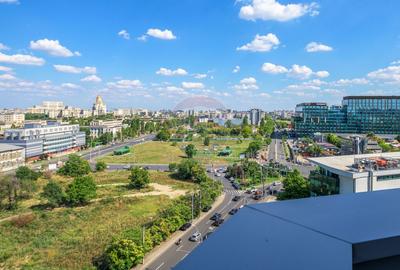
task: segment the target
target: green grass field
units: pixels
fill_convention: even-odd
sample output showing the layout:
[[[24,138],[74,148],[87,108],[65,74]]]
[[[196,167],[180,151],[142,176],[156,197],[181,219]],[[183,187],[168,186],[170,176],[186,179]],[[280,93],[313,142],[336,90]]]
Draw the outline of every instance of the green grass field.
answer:
[[[238,141],[225,139],[219,140],[212,139],[209,146],[203,146],[203,139],[198,138],[190,142],[179,142],[175,147],[169,142],[164,142],[154,141],[134,146],[131,153],[120,156],[115,156],[111,154],[97,159],[107,163],[122,164],[128,163],[149,164],[166,164],[179,162],[181,159],[186,157],[184,150],[185,146],[190,143],[195,144],[197,151],[195,158],[204,164],[226,164],[239,161],[239,157],[247,148],[251,140],[246,140],[239,143]],[[232,155],[224,157],[218,156],[218,153],[227,146],[231,147]]]
[[[127,163],[152,164],[167,164],[177,162],[186,155],[177,146],[173,146],[168,142],[164,142],[152,141],[146,143],[137,145],[132,147],[133,151],[127,154],[119,156],[115,156],[111,154],[97,159],[103,161],[107,163],[122,164]]]

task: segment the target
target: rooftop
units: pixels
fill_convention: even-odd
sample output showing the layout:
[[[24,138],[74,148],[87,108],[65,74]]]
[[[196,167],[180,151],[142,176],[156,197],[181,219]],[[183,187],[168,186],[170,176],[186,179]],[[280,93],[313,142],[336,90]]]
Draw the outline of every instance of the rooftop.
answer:
[[[356,168],[352,167],[357,161],[362,160],[390,159],[395,159],[400,160],[400,152],[390,152],[388,153],[379,153],[354,155],[332,156],[326,157],[322,157],[308,158],[311,162],[320,166],[327,167],[331,169],[354,174],[364,171],[365,170],[357,170]],[[384,168],[380,168],[380,170],[384,170]]]
[[[400,254],[398,247],[400,243],[400,215],[397,214],[400,209],[400,189],[320,197],[261,204],[249,205],[240,210],[234,218],[230,219],[174,269],[178,270],[185,269],[290,269],[352,269],[352,264],[374,260]],[[392,247],[387,242],[390,238]]]
[[[22,147],[10,144],[6,144],[0,143],[0,153],[5,152],[11,151],[25,149]]]

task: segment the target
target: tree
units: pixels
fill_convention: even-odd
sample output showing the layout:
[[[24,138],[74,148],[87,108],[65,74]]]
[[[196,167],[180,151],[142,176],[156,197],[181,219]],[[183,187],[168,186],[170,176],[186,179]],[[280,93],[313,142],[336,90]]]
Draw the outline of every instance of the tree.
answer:
[[[252,132],[252,128],[249,126],[247,125],[243,127],[241,132],[243,137],[245,138],[249,138],[251,136]]]
[[[71,154],[66,162],[62,168],[60,168],[58,172],[63,175],[74,177],[76,177],[88,174],[91,170],[88,161],[85,160],[75,154]]]
[[[269,136],[274,132],[274,128],[275,124],[273,120],[270,116],[266,116],[266,117],[262,119],[260,125],[259,129],[259,133],[264,136]]]
[[[79,177],[76,177],[71,184],[67,187],[66,194],[68,204],[73,205],[71,206],[82,205],[88,203],[90,200],[95,198],[96,196],[96,185],[92,177],[90,176],[83,176]]]
[[[178,164],[176,163],[170,163],[169,166],[169,171],[171,172],[175,172],[177,170],[178,166]]]
[[[156,138],[157,140],[162,141],[168,141],[171,137],[171,135],[169,131],[165,129],[163,129],[157,133]]]
[[[98,161],[96,164],[96,171],[103,171],[107,168],[107,164],[103,161]]]
[[[25,180],[36,181],[41,175],[41,173],[40,172],[36,172],[32,170],[26,166],[20,166],[16,171],[16,177],[20,180]]]
[[[114,270],[128,270],[135,266],[141,262],[144,256],[143,246],[138,245],[133,241],[129,239],[118,239],[111,244],[107,249],[105,254],[105,258],[107,269]]]
[[[245,115],[242,121],[242,127],[248,126],[249,124],[248,120],[248,116],[246,115]]]
[[[206,136],[204,139],[203,145],[204,144],[205,146],[209,146],[210,142],[210,137]]]
[[[194,145],[192,144],[188,144],[185,148],[185,152],[188,158],[192,158],[196,155],[197,151]]]
[[[251,142],[250,142],[246,151],[249,157],[253,158],[256,157],[258,151],[261,150],[262,146],[262,145],[261,141],[253,141]]]
[[[185,159],[181,161],[182,162],[178,165],[177,176],[178,178],[186,180],[190,180],[194,182],[199,183],[205,181],[207,178],[206,172],[205,170],[196,160],[192,159]]]
[[[131,169],[130,182],[130,187],[137,189],[141,189],[145,187],[149,184],[150,180],[149,173],[148,171],[142,168],[138,167],[134,167]]]
[[[51,181],[43,188],[43,192],[40,195],[42,198],[47,199],[48,203],[51,207],[55,207],[59,206],[65,202],[65,196],[66,196],[61,186],[61,185],[56,182],[52,181]]]
[[[288,173],[287,177],[283,180],[283,183],[285,190],[283,193],[279,194],[278,199],[281,200],[294,199],[310,197],[310,187],[309,183],[300,173],[296,168],[294,171]]]
[[[225,127],[230,129],[231,128],[233,127],[232,121],[231,120],[227,120],[224,125],[225,125]]]
[[[337,135],[330,133],[327,136],[327,141],[332,144],[339,148],[341,147],[341,140]]]
[[[322,147],[314,143],[313,143],[306,148],[306,153],[307,151],[310,155],[314,156],[317,156],[321,155],[322,151],[323,151]]]

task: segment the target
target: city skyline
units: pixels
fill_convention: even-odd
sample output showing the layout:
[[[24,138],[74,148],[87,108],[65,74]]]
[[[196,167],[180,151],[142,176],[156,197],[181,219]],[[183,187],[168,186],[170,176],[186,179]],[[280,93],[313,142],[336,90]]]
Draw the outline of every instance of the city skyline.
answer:
[[[294,1],[291,6],[285,1],[265,0],[243,1],[205,1],[194,3],[185,0],[178,6],[172,1],[161,1],[137,3],[122,1],[117,5],[98,0],[95,7],[89,3],[58,1],[29,2],[22,0],[0,1],[1,23],[8,26],[0,29],[0,108],[29,107],[47,100],[58,100],[75,107],[89,107],[97,95],[102,95],[110,108],[137,107],[152,109],[171,109],[182,100],[193,95],[209,96],[220,100],[226,107],[241,110],[257,107],[267,111],[279,109],[292,109],[300,102],[322,101],[337,105],[345,95],[386,95],[399,94],[400,74],[399,50],[400,46],[399,25],[395,12],[400,5],[397,1],[388,1],[381,5],[370,2],[361,4],[356,1]],[[272,6],[276,12],[270,12]]]

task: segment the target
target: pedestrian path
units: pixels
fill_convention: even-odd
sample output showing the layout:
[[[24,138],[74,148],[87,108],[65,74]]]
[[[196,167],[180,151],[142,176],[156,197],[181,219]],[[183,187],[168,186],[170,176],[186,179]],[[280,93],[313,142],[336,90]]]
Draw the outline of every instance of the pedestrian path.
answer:
[[[228,189],[224,189],[224,191],[226,194],[235,195],[240,195],[244,194],[244,191],[242,190]]]

